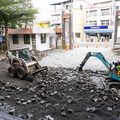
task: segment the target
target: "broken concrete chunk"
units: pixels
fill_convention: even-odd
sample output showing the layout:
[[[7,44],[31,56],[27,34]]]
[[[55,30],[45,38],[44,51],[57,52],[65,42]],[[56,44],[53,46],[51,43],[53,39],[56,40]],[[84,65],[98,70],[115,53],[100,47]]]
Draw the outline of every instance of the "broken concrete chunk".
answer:
[[[108,112],[109,111],[110,111],[114,110],[110,107],[107,107]]]

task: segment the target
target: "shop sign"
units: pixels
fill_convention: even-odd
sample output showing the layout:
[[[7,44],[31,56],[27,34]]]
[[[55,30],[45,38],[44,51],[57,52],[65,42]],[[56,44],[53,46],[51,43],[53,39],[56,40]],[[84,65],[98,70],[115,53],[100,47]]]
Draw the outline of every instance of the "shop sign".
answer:
[[[85,27],[83,28],[85,29],[108,29],[108,26],[87,26]]]
[[[2,36],[1,38],[0,36],[0,42],[4,41],[3,40]]]
[[[63,14],[63,20],[65,18],[69,18],[70,17],[69,14],[65,14],[64,16]]]
[[[53,30],[57,31],[55,32],[57,33],[61,33],[61,29],[59,28],[57,28]]]

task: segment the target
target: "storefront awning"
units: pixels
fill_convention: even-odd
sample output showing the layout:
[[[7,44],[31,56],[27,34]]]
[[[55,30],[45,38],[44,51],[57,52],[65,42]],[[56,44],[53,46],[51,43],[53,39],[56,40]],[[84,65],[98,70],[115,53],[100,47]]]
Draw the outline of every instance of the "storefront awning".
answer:
[[[114,30],[105,31],[101,31],[97,30],[99,31],[83,31],[86,33],[112,33],[113,31]]]

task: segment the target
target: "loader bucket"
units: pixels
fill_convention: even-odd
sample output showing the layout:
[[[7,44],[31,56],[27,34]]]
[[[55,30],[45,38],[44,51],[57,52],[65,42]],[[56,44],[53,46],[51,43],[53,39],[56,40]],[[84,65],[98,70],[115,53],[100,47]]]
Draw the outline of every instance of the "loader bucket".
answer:
[[[43,66],[45,67],[41,67],[41,68],[36,70],[31,73],[33,75],[42,71],[47,70],[48,70],[47,66]]]

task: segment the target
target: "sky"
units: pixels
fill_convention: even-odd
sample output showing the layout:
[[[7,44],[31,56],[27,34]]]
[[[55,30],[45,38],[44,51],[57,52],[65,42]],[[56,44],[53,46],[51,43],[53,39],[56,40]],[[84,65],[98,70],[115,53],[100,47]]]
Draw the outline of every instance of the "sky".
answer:
[[[39,11],[39,15],[38,13],[36,21],[40,21],[49,20],[50,18],[50,4],[58,2],[64,1],[66,0],[32,0],[32,2],[35,8],[37,8]],[[108,1],[106,0],[85,0],[90,3],[102,1]]]

